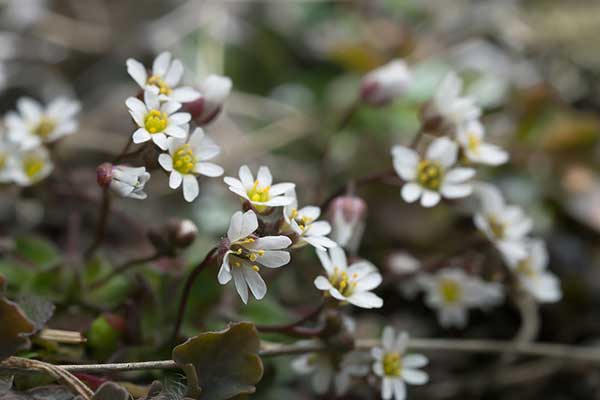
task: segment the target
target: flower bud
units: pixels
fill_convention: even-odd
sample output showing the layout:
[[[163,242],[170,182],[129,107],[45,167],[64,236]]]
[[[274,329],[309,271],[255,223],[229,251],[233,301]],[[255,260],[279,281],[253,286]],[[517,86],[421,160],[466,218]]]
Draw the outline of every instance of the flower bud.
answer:
[[[102,174],[97,171],[98,182],[104,187],[108,181],[108,188],[119,196],[137,199],[144,199],[148,196],[143,190],[146,183],[150,178],[150,173],[147,172],[145,167],[130,167],[122,165],[111,166],[110,173],[106,176],[104,169],[107,168],[104,164],[98,168],[103,167]],[[100,181],[101,174],[103,178],[102,185]]]
[[[351,253],[356,252],[360,243],[364,231],[367,208],[367,204],[362,198],[350,195],[335,197],[331,203],[328,210],[328,214],[332,227],[330,238],[346,249]]]
[[[404,93],[411,81],[412,76],[405,63],[401,60],[397,59],[390,62],[370,72],[362,78],[360,94],[362,100],[368,104],[374,106],[381,106],[389,103]]]
[[[167,224],[167,229],[169,238],[171,242],[175,247],[180,248],[187,248],[193,243],[197,236],[198,232],[197,226],[190,220],[188,219],[181,220],[177,219],[171,219]]]
[[[231,79],[225,76],[209,75],[199,86],[201,96],[197,100],[184,104],[185,111],[191,114],[194,121],[199,125],[205,125],[213,121],[220,114],[225,100],[231,92],[232,84]]]
[[[99,165],[96,169],[96,176],[98,185],[104,188],[108,188],[111,182],[112,178],[113,165],[110,163],[104,163]]]

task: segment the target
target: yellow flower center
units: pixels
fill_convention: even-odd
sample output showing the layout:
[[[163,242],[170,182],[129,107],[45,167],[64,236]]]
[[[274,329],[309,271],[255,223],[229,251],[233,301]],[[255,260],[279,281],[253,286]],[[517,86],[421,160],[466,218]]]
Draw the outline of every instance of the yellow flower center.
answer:
[[[32,179],[39,174],[44,167],[45,163],[44,159],[41,158],[34,155],[31,155],[24,158],[22,162],[22,166],[24,171],[28,178]]]
[[[523,260],[518,263],[516,268],[517,272],[532,278],[536,276],[536,272],[531,266],[531,262],[529,258],[528,258],[524,260]]]
[[[462,289],[458,282],[450,279],[442,279],[439,284],[439,290],[442,297],[445,303],[450,304],[457,303],[455,302],[459,301],[462,295]]]
[[[266,202],[270,200],[270,186],[262,187],[258,187],[260,181],[256,180],[253,185],[251,189],[247,191],[248,198],[253,202]],[[264,211],[268,207],[263,205],[254,205],[255,209],[260,212]]]
[[[481,143],[480,139],[475,135],[471,133],[468,137],[467,148],[472,152],[478,152],[480,143]]]
[[[435,191],[439,190],[442,180],[444,173],[442,167],[438,161],[423,160],[419,162],[417,170],[417,179],[420,185],[427,189]]]
[[[493,215],[488,215],[488,219],[487,217],[489,227],[495,237],[500,238],[504,237],[505,229],[505,225],[501,222]]]
[[[305,231],[314,220],[314,219],[309,217],[305,215],[299,218],[299,214],[297,209],[293,208],[290,213],[290,218],[294,220],[295,220],[299,227],[302,231]]]
[[[183,146],[179,147],[173,156],[173,168],[182,174],[188,174],[193,171],[197,161],[189,144],[184,144]]]
[[[250,244],[255,242],[255,239],[251,237],[247,237],[234,242],[231,246],[232,255],[231,253],[232,260],[231,265],[235,267],[241,267],[244,262],[248,260],[254,264],[259,256],[264,256],[265,252],[264,250],[257,250],[249,249],[244,245]],[[254,270],[258,272],[260,269],[259,265],[253,264],[250,266]]]
[[[354,272],[351,276],[345,271],[341,272],[339,267],[334,267],[334,274],[330,275],[329,280],[333,287],[335,287],[342,295],[347,297],[351,295],[353,291],[357,284],[358,275]]]
[[[33,130],[33,133],[43,139],[47,138],[56,128],[56,123],[52,118],[43,117],[35,127]]]
[[[172,91],[172,89],[165,83],[163,79],[157,76],[153,75],[148,78],[147,83],[148,85],[152,85],[158,88],[160,94],[169,95]]]
[[[400,375],[402,368],[402,358],[400,354],[396,352],[391,352],[385,354],[383,358],[383,365],[384,375],[389,376],[396,377]]]
[[[144,122],[145,128],[148,132],[152,134],[161,132],[165,130],[168,124],[168,115],[164,112],[158,111],[160,110],[152,109],[145,117]]]

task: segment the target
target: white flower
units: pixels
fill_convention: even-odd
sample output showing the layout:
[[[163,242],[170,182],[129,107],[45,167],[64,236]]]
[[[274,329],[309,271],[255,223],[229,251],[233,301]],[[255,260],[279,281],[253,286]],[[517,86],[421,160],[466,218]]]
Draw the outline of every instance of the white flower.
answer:
[[[230,225],[227,234],[227,238],[229,242],[228,250],[223,257],[223,261],[218,274],[218,282],[223,285],[227,283],[233,278],[236,290],[245,304],[248,300],[248,287],[257,300],[263,299],[267,290],[266,285],[259,273],[261,267],[278,268],[289,263],[290,259],[289,252],[282,250],[290,246],[291,240],[285,236],[274,236],[256,237],[253,233],[258,229],[258,222],[256,214],[251,210],[244,213],[238,211],[232,216]]]
[[[476,119],[460,126],[457,131],[457,140],[461,147],[464,155],[468,160],[472,162],[497,166],[505,163],[509,158],[508,153],[498,146],[483,142],[485,133],[483,125]]]
[[[435,206],[440,200],[442,196],[451,199],[463,197],[470,195],[473,187],[467,181],[476,174],[472,168],[450,168],[456,163],[458,146],[448,138],[443,137],[435,140],[430,144],[422,160],[416,151],[404,146],[393,146],[392,151],[394,168],[398,175],[406,181],[401,192],[402,198],[409,203],[421,198],[421,205],[425,207]]]
[[[0,183],[5,183],[12,182],[19,166],[19,161],[18,156],[20,152],[19,146],[8,138],[8,136],[4,130],[0,130]]]
[[[183,183],[183,192],[185,200],[189,202],[193,201],[199,194],[199,188],[196,175],[203,175],[211,177],[217,177],[223,174],[223,169],[217,165],[206,161],[216,157],[220,152],[220,148],[211,139],[206,136],[201,128],[196,128],[188,140],[172,137],[168,139],[168,148],[169,154],[164,153],[159,156],[158,160],[163,169],[170,173],[169,185],[172,189],[176,189]]]
[[[481,112],[480,108],[476,105],[474,99],[460,96],[462,90],[463,82],[454,72],[450,72],[443,79],[434,95],[432,103],[437,113],[443,118],[445,122],[451,125],[455,130],[468,122],[479,118]]]
[[[559,280],[554,274],[547,270],[548,258],[548,253],[544,242],[539,239],[531,239],[526,242],[526,256],[522,258],[508,258],[507,263],[517,278],[520,286],[541,302],[555,302],[560,300],[562,296],[560,284]]]
[[[259,168],[256,180],[254,179],[253,175],[248,166],[244,165],[239,170],[239,180],[232,177],[225,177],[224,182],[228,185],[230,190],[251,203],[258,212],[262,212],[271,207],[285,206],[291,204],[295,197],[284,195],[295,188],[295,184],[291,183],[281,183],[272,185],[272,176],[268,167],[262,166]]]
[[[421,275],[418,279],[418,283],[426,292],[425,300],[428,306],[438,310],[438,319],[441,325],[446,328],[452,327],[463,328],[467,322],[467,309],[478,307],[483,308],[496,304],[502,300],[503,294],[501,285],[494,283],[487,283],[477,277],[469,275],[459,268],[444,268],[433,275],[427,274]]]
[[[351,253],[355,253],[358,249],[365,227],[365,222],[367,211],[367,204],[362,198],[350,195],[343,195],[335,198],[331,203],[328,210],[328,215],[332,225],[332,232],[330,236],[338,245],[343,247]]]
[[[53,165],[48,150],[44,147],[37,147],[32,149],[19,152],[15,157],[14,163],[11,169],[11,180],[20,186],[30,186],[46,178],[53,171]]]
[[[37,146],[41,143],[48,143],[53,142],[67,135],[75,133],[78,127],[78,121],[74,118],[80,109],[80,104],[76,101],[71,100],[61,97],[54,100],[45,108],[38,102],[30,98],[24,97],[17,100],[17,108],[18,112],[9,112],[6,116],[6,124],[9,133],[10,139],[18,143],[25,149],[30,149]]]
[[[195,115],[195,120],[199,123],[205,124],[213,120],[221,110],[224,103],[231,91],[232,87],[232,83],[231,79],[225,76],[215,75],[209,75],[200,83],[199,87],[201,94],[201,106],[197,113],[199,115]]]
[[[382,341],[382,347],[374,347],[371,352],[375,360],[373,364],[373,370],[377,376],[382,377],[382,398],[385,400],[395,398],[395,400],[404,400],[406,397],[406,390],[405,383],[416,385],[422,385],[428,382],[428,374],[418,369],[428,365],[428,359],[424,356],[420,354],[405,354],[408,343],[409,337],[406,332],[402,332],[396,337],[394,329],[389,325],[383,330]]]
[[[147,198],[147,194],[143,191],[146,183],[151,177],[150,173],[147,172],[145,167],[131,167],[123,165],[112,166],[110,185],[109,183],[109,189],[121,197],[125,197],[137,199],[143,199]]]
[[[404,93],[411,81],[412,77],[404,61],[398,59],[390,62],[370,72],[362,78],[361,87],[361,96],[364,101],[372,105],[382,105],[390,102]]]
[[[347,302],[361,308],[380,308],[383,304],[383,300],[372,292],[370,292],[382,283],[382,277],[375,266],[367,261],[358,261],[349,266],[347,260],[344,250],[339,247],[329,248],[329,257],[326,251],[317,250],[317,254],[328,277],[322,276],[317,277],[314,282],[315,286],[320,290],[325,291],[338,300],[343,302]]]
[[[474,217],[474,222],[478,229],[484,233],[495,245],[505,258],[521,258],[526,256],[526,251],[524,241],[525,237],[530,231],[532,227],[532,220],[526,216],[523,210],[517,206],[506,205],[501,193],[497,188],[492,185],[480,183],[475,186],[475,191],[480,203],[479,210]]]
[[[177,102],[190,102],[200,98],[200,93],[190,87],[177,87],[183,75],[184,70],[183,65],[180,60],[172,58],[171,52],[163,52],[156,57],[153,63],[150,77],[147,71],[143,64],[136,60],[131,58],[127,60],[127,70],[130,75],[142,89],[151,91],[160,96],[161,100],[171,100]]]
[[[311,382],[314,390],[317,394],[323,395],[328,392],[332,384],[335,392],[336,396],[342,396],[348,392],[353,377],[361,377],[368,374],[369,367],[363,362],[364,354],[356,352],[344,354],[341,360],[336,365],[336,361],[331,354],[326,353],[311,353],[303,355],[296,359],[292,363],[292,368],[296,373],[304,375],[312,374],[312,378]],[[310,344],[319,343],[319,341],[309,341],[305,344]]]
[[[321,211],[319,207],[313,206],[308,206],[298,209],[298,204],[295,192],[292,190],[286,195],[294,197],[294,201],[290,204],[284,207],[283,216],[288,227],[298,236],[299,240],[295,246],[299,247],[304,245],[309,244],[320,250],[337,246],[336,242],[326,237],[331,231],[331,225],[326,221],[316,221],[320,216]]]
[[[190,114],[186,113],[175,113],[181,108],[181,104],[173,101],[160,102],[158,95],[147,89],[144,93],[144,103],[135,97],[130,97],[126,100],[126,104],[133,119],[139,128],[133,134],[133,143],[142,143],[151,140],[162,150],[167,150],[167,135],[173,137],[185,139],[189,129],[187,125],[191,118]]]

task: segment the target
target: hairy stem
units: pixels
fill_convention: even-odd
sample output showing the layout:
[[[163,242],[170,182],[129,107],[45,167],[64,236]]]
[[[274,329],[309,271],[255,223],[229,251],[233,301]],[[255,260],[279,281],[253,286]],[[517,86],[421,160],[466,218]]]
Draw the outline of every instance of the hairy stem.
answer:
[[[106,228],[110,211],[111,201],[110,194],[108,188],[104,188],[102,191],[102,199],[100,205],[99,217],[93,242],[84,254],[84,258],[88,260],[93,256],[102,243],[104,239]]]
[[[172,336],[172,342],[176,344],[183,321],[189,297],[193,284],[200,273],[214,260],[218,250],[218,247],[214,247],[207,253],[205,257],[191,272],[186,281],[181,299],[179,305],[175,324]]]

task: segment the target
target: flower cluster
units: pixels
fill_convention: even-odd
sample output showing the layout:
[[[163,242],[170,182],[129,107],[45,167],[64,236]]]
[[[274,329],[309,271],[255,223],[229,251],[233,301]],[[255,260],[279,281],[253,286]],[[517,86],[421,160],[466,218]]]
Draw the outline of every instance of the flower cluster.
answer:
[[[76,101],[61,97],[51,101],[46,107],[32,98],[22,97],[17,102],[17,111],[8,112],[4,121],[5,129],[0,129],[0,183],[14,183],[20,186],[29,186],[39,182],[48,176],[53,171],[53,164],[51,158],[51,150],[54,144],[62,138],[76,132],[78,128],[76,117],[80,109],[80,104]]]

